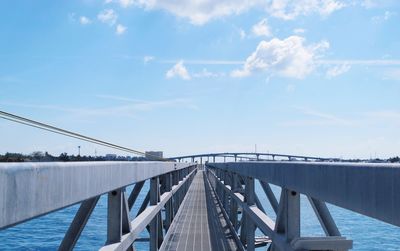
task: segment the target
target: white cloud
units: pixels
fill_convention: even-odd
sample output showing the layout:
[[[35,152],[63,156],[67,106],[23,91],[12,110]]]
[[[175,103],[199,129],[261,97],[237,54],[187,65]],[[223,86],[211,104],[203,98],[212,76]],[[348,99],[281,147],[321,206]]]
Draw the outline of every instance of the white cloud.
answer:
[[[90,24],[92,21],[88,18],[84,16],[81,16],[79,19],[80,24],[85,25]]]
[[[116,27],[116,33],[117,35],[121,35],[125,33],[127,29],[128,28],[120,24],[119,23]]]
[[[122,5],[120,6],[126,8],[134,4],[134,1],[132,0],[119,0],[119,4]]]
[[[169,78],[179,77],[183,79],[184,80],[190,80],[191,78],[189,73],[183,63],[183,61],[180,61],[174,65],[171,69],[167,71],[166,76],[166,78],[171,79]]]
[[[302,34],[306,32],[306,30],[301,28],[297,28],[292,31],[296,34]]]
[[[260,6],[264,5],[264,0],[217,0],[219,1],[212,0],[190,1],[162,0],[136,0],[135,4],[146,9],[156,9],[165,10],[180,18],[189,19],[192,24],[198,25],[202,25],[213,19],[242,13],[255,6]]]
[[[147,10],[164,10],[178,17],[188,19],[193,24],[198,25],[202,25],[211,20],[228,16],[240,14],[254,8],[264,10],[275,17],[287,20],[295,19],[298,16],[303,15],[318,14],[322,16],[326,16],[346,6],[341,0],[259,0],[217,0],[184,1],[170,0],[107,0],[107,2],[118,2],[123,7],[127,7],[133,5],[141,7]]]
[[[115,2],[113,3],[118,3],[121,7],[126,8],[136,3],[135,2],[134,0],[105,0],[104,3],[105,4],[109,4]]]
[[[145,64],[146,64],[155,59],[155,57],[151,56],[144,56],[143,61]]]
[[[267,20],[268,19],[264,18],[252,27],[252,33],[257,36],[267,36],[267,37],[272,35],[272,34],[268,25]]]
[[[97,17],[101,22],[111,25],[111,26],[115,24],[117,20],[118,16],[113,9],[105,9],[99,13]]]
[[[336,0],[298,0],[294,1],[290,0],[272,0],[268,7],[268,11],[272,16],[286,20],[291,20],[301,15],[309,15],[314,13],[318,14],[322,16],[327,16],[336,11],[346,6],[343,2]]]
[[[316,44],[308,45],[309,46],[304,45],[305,39],[299,36],[291,36],[282,40],[275,38],[269,41],[261,41],[254,52],[247,58],[242,69],[236,70],[231,73],[231,77],[243,77],[248,76],[255,72],[267,72],[293,78],[303,78],[312,72],[316,65],[316,59],[320,57],[323,51],[329,48],[329,43],[325,41],[322,41]]]
[[[333,67],[328,69],[326,73],[326,75],[328,78],[332,78],[343,74],[349,71],[351,67],[350,65],[345,63],[345,64],[333,66]]]

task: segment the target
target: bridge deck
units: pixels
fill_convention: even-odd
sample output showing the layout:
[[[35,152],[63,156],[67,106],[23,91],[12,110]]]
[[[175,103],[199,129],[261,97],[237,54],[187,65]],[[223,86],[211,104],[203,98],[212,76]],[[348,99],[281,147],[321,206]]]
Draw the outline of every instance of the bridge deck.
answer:
[[[166,237],[161,250],[191,250],[195,251],[200,250],[239,250],[232,232],[224,218],[214,192],[211,190],[208,182],[203,174],[203,171],[199,171],[196,175],[181,207],[176,216]]]

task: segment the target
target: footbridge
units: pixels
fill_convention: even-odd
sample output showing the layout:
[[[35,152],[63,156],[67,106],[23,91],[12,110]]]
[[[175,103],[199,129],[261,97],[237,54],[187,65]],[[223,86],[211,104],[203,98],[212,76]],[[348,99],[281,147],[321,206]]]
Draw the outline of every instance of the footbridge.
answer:
[[[266,153],[213,153],[175,157],[165,161],[133,162],[68,162],[30,163],[0,163],[0,229],[5,229],[75,204],[80,205],[63,239],[59,244],[58,250],[73,250],[101,195],[107,195],[107,237],[101,250],[136,250],[135,246],[140,241],[148,241],[150,250],[253,250],[257,249],[280,250],[350,250],[353,246],[352,240],[343,236],[328,208],[329,203],[400,227],[400,164],[346,163],[334,159]],[[300,208],[304,200],[300,200],[300,195],[306,196],[326,236],[303,236],[300,230],[305,219],[301,219]],[[135,204],[141,207],[133,216],[131,210]],[[272,214],[264,210],[267,203],[273,210]],[[143,200],[138,199],[141,192],[146,194]],[[263,190],[256,191],[255,186],[259,184]],[[261,200],[260,193],[264,193],[266,200]],[[146,233],[148,238],[139,237],[141,233]],[[272,185],[279,188],[278,192],[272,190]]]

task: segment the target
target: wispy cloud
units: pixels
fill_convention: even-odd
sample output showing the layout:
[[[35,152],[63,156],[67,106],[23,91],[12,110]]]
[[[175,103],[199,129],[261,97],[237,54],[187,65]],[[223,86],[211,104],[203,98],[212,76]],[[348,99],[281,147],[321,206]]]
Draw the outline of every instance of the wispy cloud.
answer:
[[[363,60],[351,59],[339,59],[331,60],[327,59],[329,60],[317,60],[316,62],[321,65],[341,65],[345,64],[352,65],[357,65],[378,66],[393,66],[400,65],[400,60],[398,59],[386,60],[388,59],[367,59]]]
[[[333,78],[343,74],[349,71],[351,67],[349,64],[343,64],[341,65],[335,65],[327,70],[326,74],[327,76],[327,78]]]
[[[178,98],[162,100],[155,101],[151,101],[139,99],[135,99],[122,96],[108,95],[100,94],[95,96],[98,98],[106,99],[110,100],[119,101],[126,103],[130,103],[133,106],[140,110],[153,110],[157,108],[172,107],[180,107],[188,109],[192,109],[197,110],[198,108],[197,106],[193,104],[192,100],[187,98]]]
[[[281,126],[293,127],[302,126],[345,126],[350,127],[357,126],[370,126],[378,124],[388,126],[400,126],[400,110],[393,110],[389,109],[383,110],[374,110],[363,112],[359,112],[354,114],[349,118],[342,117],[335,114],[323,112],[313,109],[302,107],[293,107],[301,115],[301,119],[286,121],[278,124]]]
[[[393,59],[391,60],[383,59],[336,59],[332,60],[326,59],[315,60],[315,63],[321,65],[341,65],[345,64],[352,65],[358,65],[379,66],[395,66],[400,65],[400,59]],[[213,59],[198,59],[190,60],[184,59],[185,64],[190,65],[190,64],[197,65],[242,65],[247,61],[241,60],[235,60]],[[157,62],[165,64],[176,64],[183,59],[171,59],[163,60],[161,59]]]
[[[1,106],[19,107],[33,109],[47,110],[66,113],[78,117],[124,117],[137,118],[138,113],[142,112],[146,112],[175,107],[194,110],[198,110],[198,107],[189,99],[179,98],[154,101],[149,101],[137,99],[132,99],[127,97],[107,95],[97,95],[94,97],[115,101],[119,101],[120,103],[116,105],[111,105],[100,107],[82,107],[76,108],[57,105],[25,103],[9,102],[0,102]]]
[[[282,126],[289,126],[287,127],[296,126],[353,126],[355,123],[355,121],[348,119],[342,118],[336,115],[315,110],[303,107],[295,107],[295,109],[299,111],[305,118],[303,119],[287,121],[279,124]]]

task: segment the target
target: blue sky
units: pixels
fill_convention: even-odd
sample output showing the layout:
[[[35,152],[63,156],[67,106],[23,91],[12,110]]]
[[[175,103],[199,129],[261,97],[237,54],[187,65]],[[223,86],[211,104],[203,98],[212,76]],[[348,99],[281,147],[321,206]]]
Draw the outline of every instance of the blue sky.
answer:
[[[301,0],[297,1],[277,0],[223,0],[219,1],[125,0],[21,1],[1,1],[0,78],[0,109],[140,150],[162,150],[168,155],[221,151],[253,151],[256,143],[258,151],[341,157],[387,157],[400,154],[400,3],[395,0]],[[77,153],[77,145],[82,145],[82,154],[108,154],[111,150],[0,120],[1,141],[0,152],[30,152],[40,150],[56,154],[62,152]]]

